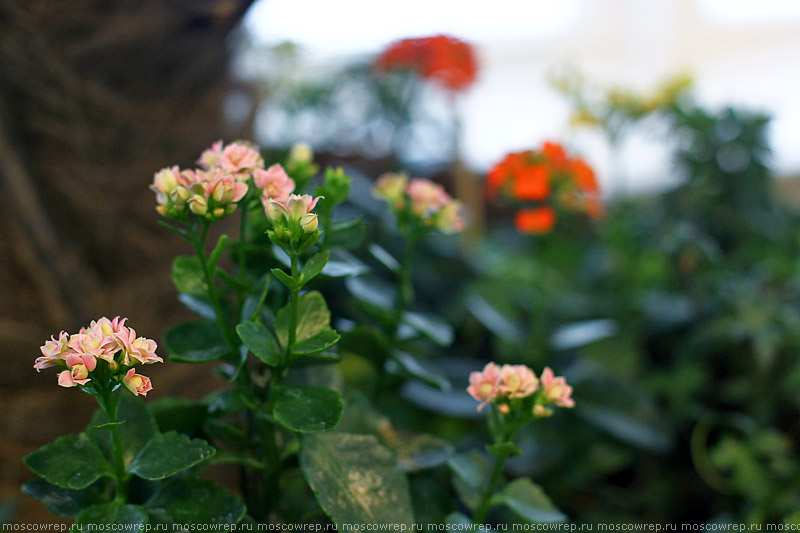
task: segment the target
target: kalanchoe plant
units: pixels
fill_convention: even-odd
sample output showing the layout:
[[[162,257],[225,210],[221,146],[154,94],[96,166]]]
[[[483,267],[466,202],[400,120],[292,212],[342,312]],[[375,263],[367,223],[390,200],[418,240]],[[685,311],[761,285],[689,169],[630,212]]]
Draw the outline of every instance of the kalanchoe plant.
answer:
[[[26,484],[23,489],[33,497],[41,500],[56,514],[75,517],[77,531],[89,526],[118,524],[141,525],[146,523],[188,525],[213,521],[233,525],[246,511],[237,498],[208,481],[194,479],[189,473],[214,456],[217,451],[202,439],[191,439],[174,431],[163,433],[158,431],[152,416],[133,396],[145,396],[152,388],[149,378],[136,373],[135,365],[163,362],[155,352],[157,345],[153,340],[138,336],[134,330],[126,325],[126,319],[102,317],[73,335],[64,332],[44,344],[34,366],[38,370],[51,367],[59,368],[58,383],[64,387],[75,387],[95,397],[101,408],[86,431],[77,435],[64,436],[25,457],[25,463],[40,477]],[[198,505],[206,507],[204,511],[190,514],[186,511]],[[147,491],[141,490],[145,483],[151,483]]]
[[[563,377],[556,377],[550,368],[546,366],[539,378],[525,365],[497,365],[491,361],[479,372],[472,372],[469,377],[470,384],[466,391],[475,399],[480,401],[479,410],[489,405],[488,425],[493,441],[486,449],[494,459],[494,464],[489,474],[486,458],[479,456],[458,456],[452,459],[450,464],[462,484],[461,494],[473,512],[472,520],[475,525],[485,524],[493,505],[505,505],[521,518],[534,522],[557,522],[567,519],[550,501],[540,488],[528,479],[521,477],[502,487],[503,468],[507,459],[520,454],[520,449],[512,442],[518,430],[536,419],[551,416],[553,412],[551,406],[571,408],[576,404],[571,397],[572,389]],[[468,468],[470,464],[477,465],[472,469]]]

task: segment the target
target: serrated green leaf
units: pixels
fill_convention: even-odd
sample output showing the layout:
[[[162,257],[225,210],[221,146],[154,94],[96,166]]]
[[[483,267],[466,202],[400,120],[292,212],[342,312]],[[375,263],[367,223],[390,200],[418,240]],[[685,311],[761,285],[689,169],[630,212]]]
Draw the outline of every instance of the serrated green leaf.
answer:
[[[329,250],[325,250],[318,253],[313,256],[306,262],[300,275],[300,282],[299,286],[302,287],[317,276],[323,269],[329,260],[330,254]]]
[[[174,260],[172,266],[172,280],[178,292],[194,296],[205,296],[208,291],[208,286],[202,265],[199,259],[195,256],[177,256]]]
[[[330,314],[323,296],[317,291],[311,291],[300,296],[298,303],[298,317],[295,342],[302,342],[330,327]],[[278,339],[282,346],[286,346],[288,342],[288,330],[290,310],[288,304],[278,312],[275,323]]]
[[[510,483],[492,498],[492,503],[504,505],[513,511],[520,517],[532,523],[543,523],[564,522],[567,518],[551,501],[540,487],[527,478],[518,478]]]
[[[255,322],[244,322],[237,325],[236,330],[239,336],[252,353],[268,366],[276,367],[282,362],[283,355],[272,333],[262,324]]]
[[[76,518],[76,522],[71,531],[82,532],[97,531],[99,526],[109,525],[122,525],[129,526],[131,531],[141,531],[135,526],[142,526],[148,522],[148,515],[142,507],[137,505],[125,504],[118,502],[111,502],[92,506],[80,513]]]
[[[165,336],[165,344],[171,355],[171,359],[179,362],[196,363],[216,360],[230,353],[230,348],[226,346],[215,322],[209,321],[191,321],[177,324],[168,330]]]
[[[272,268],[271,272],[275,278],[282,282],[285,286],[291,290],[297,289],[297,281],[293,277],[285,273],[282,269],[276,268]]]
[[[109,498],[108,490],[110,482],[103,479],[99,480],[85,489],[76,490],[61,488],[40,478],[36,478],[26,483],[21,488],[24,493],[40,501],[53,513],[62,516],[75,516],[84,509],[94,504],[101,503]]]
[[[315,335],[301,342],[296,343],[292,348],[292,354],[305,355],[312,354],[323,351],[335,345],[341,338],[339,334],[334,330],[330,329],[326,329]]]
[[[246,510],[244,504],[235,496],[209,480],[192,478],[178,478],[167,483],[144,505],[153,523],[190,526],[195,525],[222,524],[234,524],[243,517]]]
[[[291,430],[304,433],[328,431],[334,428],[341,418],[343,407],[342,399],[339,392],[327,387],[287,387],[278,388],[278,395],[275,402],[273,414],[278,421]]]
[[[346,524],[397,524],[412,528],[414,520],[408,484],[405,474],[398,470],[392,452],[380,445],[375,437],[370,435],[355,435],[344,433],[319,433],[303,437],[300,458],[301,468],[320,505],[340,531],[346,530]]]
[[[30,469],[50,483],[66,489],[83,489],[89,486],[102,477],[113,475],[113,468],[104,457],[100,448],[86,434],[82,433],[78,435],[68,435],[59,438],[55,441],[26,456],[23,460]]]
[[[141,399],[123,392],[117,415],[119,420],[124,420],[125,424],[118,426],[123,448],[123,458],[126,466],[130,464],[144,445],[157,431],[155,420]],[[107,457],[112,457],[112,435],[109,429],[96,429],[91,426],[98,426],[109,422],[103,410],[98,409],[94,414],[86,433],[104,452]]]
[[[188,469],[213,456],[216,450],[203,439],[191,439],[186,435],[171,431],[167,433],[158,433],[146,444],[128,468],[129,472],[149,480],[157,480],[166,478]]]

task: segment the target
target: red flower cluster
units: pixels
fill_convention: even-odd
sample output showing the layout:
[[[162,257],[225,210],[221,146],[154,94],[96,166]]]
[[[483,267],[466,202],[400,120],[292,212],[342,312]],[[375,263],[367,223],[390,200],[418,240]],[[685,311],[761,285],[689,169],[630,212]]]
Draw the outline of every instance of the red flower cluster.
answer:
[[[377,70],[388,71],[399,69],[412,69],[422,78],[434,80],[450,90],[457,91],[465,89],[476,80],[477,64],[473,48],[467,43],[456,38],[444,35],[437,35],[432,37],[404,39],[391,44],[376,60],[374,65]]]
[[[571,211],[584,212],[594,219],[603,216],[603,207],[599,197],[599,189],[593,170],[583,159],[569,157],[563,147],[553,142],[544,142],[542,149],[511,153],[493,167],[487,175],[487,194],[491,199],[501,195],[506,198],[524,204],[515,217],[515,225],[521,233],[546,233],[552,229],[556,221],[556,207]]]

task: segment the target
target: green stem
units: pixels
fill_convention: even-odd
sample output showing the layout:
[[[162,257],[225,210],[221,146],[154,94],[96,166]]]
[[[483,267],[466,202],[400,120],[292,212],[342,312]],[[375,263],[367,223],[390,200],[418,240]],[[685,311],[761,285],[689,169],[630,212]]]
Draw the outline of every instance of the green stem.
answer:
[[[239,246],[237,255],[238,261],[238,277],[243,278],[246,266],[246,261],[245,246],[246,240],[247,218],[249,201],[246,200],[240,204],[240,208],[241,214],[240,218],[239,239]]]
[[[225,317],[218,292],[215,285],[213,273],[209,267],[208,260],[205,250],[205,243],[209,226],[207,222],[203,220],[198,233],[197,230],[191,242],[195,250],[197,256],[202,266],[204,275],[207,285],[207,292],[213,308],[215,312],[215,316],[217,324],[225,341],[230,347],[235,348],[237,344]]]
[[[476,525],[481,525],[485,523],[491,508],[491,501],[497,489],[501,479],[502,473],[506,458],[497,459],[491,475],[490,483],[486,490],[483,494],[480,502],[473,516],[473,523]]]
[[[296,287],[290,290],[290,320],[288,334],[288,340],[286,350],[286,357],[285,361],[287,364],[291,356],[291,349],[295,342],[296,338],[296,330],[298,319],[298,307],[299,289]],[[298,257],[296,253],[292,252],[290,256],[291,258],[291,275],[295,280],[299,280],[299,274]]]
[[[100,403],[107,416],[109,423],[113,424],[110,429],[112,436],[112,445],[113,463],[116,482],[116,501],[123,503],[127,502],[129,477],[125,471],[124,456],[121,437],[118,424],[118,410],[120,399],[119,395],[112,392],[103,392]]]
[[[402,318],[403,313],[413,300],[413,289],[411,275],[413,255],[415,250],[417,239],[408,236],[406,249],[403,256],[400,269],[398,273],[398,285],[393,312],[391,326],[390,335],[393,345],[396,338],[397,334]]]

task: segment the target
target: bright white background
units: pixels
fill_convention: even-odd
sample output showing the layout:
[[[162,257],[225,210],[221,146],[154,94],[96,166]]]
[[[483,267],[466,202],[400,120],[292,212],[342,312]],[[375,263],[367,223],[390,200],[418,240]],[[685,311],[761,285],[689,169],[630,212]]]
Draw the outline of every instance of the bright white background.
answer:
[[[611,183],[607,149],[598,135],[573,133],[567,129],[568,108],[564,100],[547,86],[546,78],[552,68],[572,64],[600,83],[647,90],[672,73],[687,71],[695,76],[695,92],[701,103],[713,106],[736,104],[774,115],[770,133],[776,171],[780,176],[800,173],[800,0],[405,0],[401,2],[372,0],[260,0],[250,11],[245,23],[258,42],[295,41],[306,53],[310,64],[338,63],[377,53],[388,43],[399,38],[447,33],[471,42],[477,48],[480,62],[479,80],[462,98],[464,160],[477,170],[485,169],[509,151],[529,148],[548,138],[564,140],[596,165],[606,192],[654,190],[669,186],[670,163],[657,138],[635,138],[626,146],[623,161],[627,184]]]

